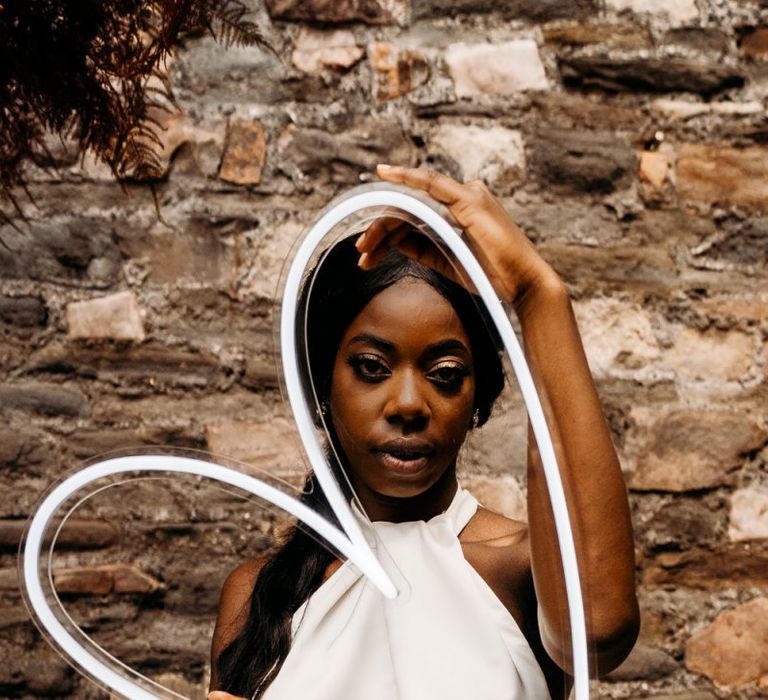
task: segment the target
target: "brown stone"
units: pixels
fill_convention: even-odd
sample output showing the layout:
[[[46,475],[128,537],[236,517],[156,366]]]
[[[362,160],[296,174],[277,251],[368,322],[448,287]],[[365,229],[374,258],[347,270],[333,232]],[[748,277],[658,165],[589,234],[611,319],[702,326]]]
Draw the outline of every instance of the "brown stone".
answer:
[[[364,50],[357,45],[354,34],[348,30],[339,30],[327,31],[304,27],[297,37],[291,57],[292,63],[301,70],[307,73],[314,73],[326,67],[343,72],[359,61],[364,55]]]
[[[581,46],[593,44],[603,44],[610,47],[620,49],[638,49],[649,48],[653,45],[650,34],[646,28],[627,22],[612,23],[605,21],[590,21],[586,22],[569,21],[549,24],[542,27],[542,32],[546,43],[575,46]]]
[[[266,155],[266,139],[264,129],[258,121],[250,121],[238,119],[231,119],[228,124],[225,148],[219,173],[220,179],[233,184],[246,185],[259,184]]]
[[[768,578],[768,550],[764,547],[758,547],[747,545],[729,545],[710,550],[696,547],[683,552],[664,552],[647,561],[643,573],[643,585],[654,586],[666,585],[718,590],[728,586],[764,586]]]
[[[606,679],[615,682],[639,680],[656,680],[668,676],[678,670],[678,664],[673,657],[661,649],[638,643],[620,666],[606,676]]]
[[[744,206],[762,211],[768,211],[768,148],[760,147],[734,148],[726,145],[708,144],[685,144],[679,149],[676,165],[677,190],[684,199],[712,204]]]
[[[83,346],[54,342],[32,355],[28,362],[28,367],[38,372],[69,373],[94,376],[104,380],[115,379],[125,384],[143,384],[160,388],[167,385],[188,386],[210,386],[220,372],[218,359],[208,351],[188,351],[152,342],[127,348],[114,345]]]
[[[66,315],[69,337],[75,339],[106,339],[142,341],[145,337],[142,312],[135,294],[129,290],[100,298],[71,303],[66,306]]]
[[[450,45],[445,53],[445,60],[454,83],[456,95],[462,97],[483,94],[510,94],[527,90],[547,90],[549,86],[536,43],[533,39],[519,39],[498,44],[471,44],[459,43]]]
[[[628,143],[609,132],[548,128],[540,128],[535,143],[534,160],[541,179],[550,184],[567,191],[585,191],[608,192],[628,185],[634,176],[636,168],[636,155]]]
[[[395,163],[403,165],[413,165],[416,161],[416,150],[411,140],[407,138],[401,126],[392,120],[364,119],[342,133],[331,133],[320,129],[308,128],[298,128],[287,131],[282,140],[279,168],[304,182],[310,177],[316,187],[326,180],[338,184],[359,184],[361,173],[373,173],[378,163]]]
[[[640,179],[651,184],[654,188],[659,189],[662,187],[666,179],[669,166],[668,160],[665,154],[659,151],[644,151],[640,152],[639,173]]]
[[[106,521],[77,518],[69,518],[57,535],[56,548],[81,549],[104,548],[116,543],[120,536],[120,529],[114,524]],[[13,520],[5,519],[0,521],[0,550],[17,550],[27,524],[25,520]]]
[[[758,27],[748,31],[743,34],[739,43],[742,54],[752,59],[761,60],[768,58],[768,27]]]
[[[373,83],[372,90],[375,97],[378,101],[384,101],[396,98],[427,82],[430,74],[429,62],[426,56],[419,51],[408,49],[398,49],[388,42],[374,42],[370,45],[368,53],[373,70]]]
[[[112,593],[151,593],[163,587],[162,583],[138,569],[135,565],[123,563],[96,566],[90,566],[56,569],[52,572],[55,589],[60,594],[91,595],[104,595]]]
[[[293,422],[283,418],[277,417],[265,422],[237,421],[220,422],[206,426],[206,435],[208,446],[211,452],[240,462],[246,472],[258,475],[265,472],[272,475],[296,474],[304,471],[303,454],[300,441]]]
[[[754,419],[744,414],[719,411],[675,410],[659,418],[650,426],[637,426],[640,431],[648,433],[649,437],[640,453],[630,481],[631,488],[638,490],[657,490],[679,492],[723,485],[729,483],[729,472],[739,466],[743,454],[762,444],[768,434]]]
[[[35,413],[47,416],[85,416],[88,412],[88,399],[79,389],[66,387],[56,384],[36,382],[26,382],[28,383],[0,386],[0,405],[7,408]]]
[[[460,478],[461,483],[485,508],[515,520],[527,522],[527,507],[525,495],[518,482],[514,477],[510,476],[491,477],[482,475],[466,475]]]
[[[752,339],[749,335],[738,330],[725,331],[709,330],[704,332],[685,327],[675,336],[672,347],[665,353],[663,362],[668,367],[674,369],[681,380],[716,382],[732,382],[739,381],[747,375],[754,361],[754,347]]]
[[[559,58],[560,72],[566,85],[606,89],[610,91],[689,92],[711,95],[726,89],[743,85],[744,78],[740,71],[717,62],[678,58],[619,58],[596,56],[577,56]]]
[[[686,644],[685,663],[689,670],[706,676],[718,686],[733,689],[760,684],[768,677],[768,598],[757,598],[720,614],[712,624],[692,636]]]
[[[29,296],[2,296],[0,300],[0,321],[15,326],[26,327],[43,326],[47,323],[48,311],[44,302],[40,298]]]
[[[763,539],[768,540],[768,487],[751,486],[734,491],[731,496],[731,502],[729,532],[729,536],[732,541],[756,540]]]
[[[374,25],[404,23],[407,13],[406,0],[266,0],[266,6],[272,19],[329,23],[363,22]]]

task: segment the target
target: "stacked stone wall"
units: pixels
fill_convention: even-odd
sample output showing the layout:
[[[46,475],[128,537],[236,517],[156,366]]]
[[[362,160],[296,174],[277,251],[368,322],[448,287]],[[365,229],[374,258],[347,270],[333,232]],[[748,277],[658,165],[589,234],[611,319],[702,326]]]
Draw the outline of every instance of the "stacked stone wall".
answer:
[[[483,178],[569,286],[589,359],[630,488],[643,625],[638,645],[624,665],[595,687],[600,697],[750,698],[768,695],[768,351],[768,6],[764,0],[368,0],[270,0],[252,8],[269,47],[223,47],[205,35],[188,37],[169,68],[182,113],[163,115],[162,173],[155,180],[116,185],[107,169],[51,140],[55,169],[29,170],[28,222],[0,228],[0,600],[0,697],[104,697],[58,658],[30,623],[17,588],[16,551],[26,519],[46,486],[80,464],[112,449],[164,446],[212,451],[295,483],[302,473],[288,410],[281,398],[273,354],[274,298],[283,264],[295,239],[333,195],[372,178],[376,162],[430,166],[463,180]],[[58,538],[55,585],[75,619],[115,655],[189,697],[205,697],[209,642],[221,581],[236,563],[265,551],[286,524],[259,506],[190,479],[120,485],[85,502]],[[488,506],[524,517],[525,419],[517,392],[509,390],[491,422],[464,449],[462,478]]]

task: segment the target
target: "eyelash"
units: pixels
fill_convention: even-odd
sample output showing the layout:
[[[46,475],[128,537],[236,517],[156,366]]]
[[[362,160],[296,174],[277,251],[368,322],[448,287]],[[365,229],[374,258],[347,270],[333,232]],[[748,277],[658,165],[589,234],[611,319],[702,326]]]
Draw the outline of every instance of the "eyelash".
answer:
[[[377,383],[389,377],[391,373],[385,362],[376,355],[356,355],[348,358],[347,362],[352,368],[358,378],[366,383]],[[461,363],[449,361],[444,361],[431,369],[427,375],[428,379],[441,388],[450,391],[454,391],[458,389],[463,381],[471,372]]]

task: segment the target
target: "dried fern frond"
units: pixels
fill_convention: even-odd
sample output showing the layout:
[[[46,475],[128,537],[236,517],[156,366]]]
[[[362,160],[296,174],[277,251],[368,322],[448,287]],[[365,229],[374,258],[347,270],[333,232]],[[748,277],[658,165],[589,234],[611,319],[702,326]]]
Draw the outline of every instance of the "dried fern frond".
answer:
[[[28,160],[45,167],[51,162],[44,136],[52,132],[72,139],[81,151],[90,151],[109,166],[117,177],[150,177],[161,171],[157,153],[159,126],[150,114],[176,105],[163,65],[184,34],[205,31],[226,44],[266,44],[255,24],[246,20],[247,8],[240,0],[0,0],[0,197],[18,207],[11,190],[24,186],[23,167]]]

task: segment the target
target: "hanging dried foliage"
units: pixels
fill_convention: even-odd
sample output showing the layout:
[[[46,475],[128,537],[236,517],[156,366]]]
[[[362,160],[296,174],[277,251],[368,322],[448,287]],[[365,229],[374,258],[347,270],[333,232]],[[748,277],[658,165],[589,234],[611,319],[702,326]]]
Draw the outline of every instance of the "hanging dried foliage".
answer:
[[[173,48],[185,34],[206,31],[226,44],[264,43],[255,25],[245,19],[247,9],[240,0],[0,0],[0,197],[10,200],[18,210],[13,190],[24,186],[23,166],[28,160],[44,166],[50,163],[45,134],[57,134],[75,143],[81,151],[90,151],[110,166],[116,177],[152,177],[160,168],[157,154],[159,126],[151,115],[157,109],[170,109],[175,103],[163,66]]]

